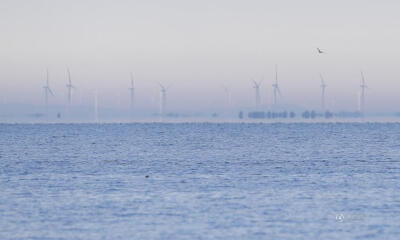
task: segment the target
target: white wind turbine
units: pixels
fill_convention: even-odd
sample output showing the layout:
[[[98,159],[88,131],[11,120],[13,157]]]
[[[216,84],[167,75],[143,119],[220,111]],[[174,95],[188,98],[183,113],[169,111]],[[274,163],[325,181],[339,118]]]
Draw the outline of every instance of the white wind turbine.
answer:
[[[159,82],[160,90],[160,109],[159,113],[162,117],[165,113],[166,109],[166,93],[169,87],[168,88],[163,85],[160,83]]]
[[[360,109],[359,109],[362,114],[364,114],[365,110],[365,90],[368,88],[366,84],[365,85],[365,80],[363,72],[361,70],[361,78],[362,76],[360,87],[361,91],[360,102]]]
[[[321,107],[324,112],[325,109],[325,90],[327,86],[325,83],[324,79],[323,78],[322,74],[320,74],[321,83],[320,88],[321,86]]]
[[[48,96],[49,94],[53,96],[54,96],[54,94],[51,89],[49,85],[49,76],[48,69],[46,69],[46,85],[43,87],[44,89],[45,103],[46,109],[48,105]]]
[[[255,105],[257,110],[259,110],[260,106],[260,86],[262,82],[262,81],[257,82],[254,80],[252,80],[253,84],[253,88],[255,89]]]
[[[130,109],[133,110],[134,104],[134,89],[135,91],[134,85],[134,81],[133,74],[131,71],[130,75],[131,79],[131,87],[129,88],[130,94]]]
[[[68,82],[66,86],[67,88],[68,93],[67,91],[68,96],[67,94],[68,105],[72,104],[71,103],[72,93],[72,89],[75,89],[75,86],[72,85],[71,76],[69,68],[67,68],[67,72]]]
[[[98,90],[96,89],[94,93],[94,121],[97,123],[99,119],[98,116]]]
[[[229,108],[231,107],[231,102],[232,102],[230,89],[226,86],[223,86],[224,91],[226,95],[228,109]]]
[[[275,82],[276,83],[272,84],[273,89],[274,101],[274,105],[278,104],[277,103],[277,99],[278,93],[280,97],[281,95],[281,94],[278,83],[278,75],[277,64],[275,67]]]

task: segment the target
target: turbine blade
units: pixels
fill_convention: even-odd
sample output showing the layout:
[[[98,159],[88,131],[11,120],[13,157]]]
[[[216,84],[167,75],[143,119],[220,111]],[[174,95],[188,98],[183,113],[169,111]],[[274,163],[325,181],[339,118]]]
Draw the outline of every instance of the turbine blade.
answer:
[[[69,84],[72,85],[71,76],[69,68],[67,68],[67,72]]]
[[[166,88],[160,83],[158,83],[158,84],[162,90],[166,90]]]
[[[47,88],[47,89],[52,96],[55,96],[51,89],[48,87]]]
[[[134,73],[130,72],[131,86],[132,90],[134,87],[134,79],[133,74]]]
[[[49,84],[49,75],[48,68],[46,68],[46,85],[48,88]]]

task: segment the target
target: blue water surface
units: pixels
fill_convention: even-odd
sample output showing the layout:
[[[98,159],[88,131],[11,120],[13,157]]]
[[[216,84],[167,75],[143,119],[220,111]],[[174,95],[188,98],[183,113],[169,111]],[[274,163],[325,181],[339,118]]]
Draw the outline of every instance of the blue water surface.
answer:
[[[400,124],[392,123],[289,123],[285,124],[229,123],[136,123],[132,124],[0,124],[0,239],[400,239]]]

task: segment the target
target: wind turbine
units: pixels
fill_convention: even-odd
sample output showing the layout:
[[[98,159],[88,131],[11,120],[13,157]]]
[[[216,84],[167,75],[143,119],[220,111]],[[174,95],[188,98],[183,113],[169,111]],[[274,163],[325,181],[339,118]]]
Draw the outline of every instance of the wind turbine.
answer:
[[[258,110],[260,106],[260,86],[262,82],[262,81],[257,82],[254,80],[252,80],[253,84],[253,88],[255,89],[255,101],[256,109]]]
[[[67,68],[67,72],[68,82],[66,86],[68,91],[68,102],[69,106],[71,104],[72,90],[73,89],[75,89],[75,86],[73,86],[71,80],[71,76],[69,68]]]
[[[281,97],[281,94],[278,83],[278,75],[277,64],[275,67],[275,82],[276,83],[272,84],[274,96],[274,105],[278,104],[277,103],[277,95],[279,94]]]
[[[130,92],[130,106],[131,110],[133,110],[134,102],[134,85],[133,74],[131,71],[130,75],[131,79],[131,87],[129,88]]]
[[[325,83],[324,79],[323,78],[322,74],[320,74],[321,83],[320,88],[321,86],[321,105],[323,112],[325,109],[325,90],[327,86]]]
[[[94,120],[97,124],[98,120],[98,90],[96,89],[94,93]]]
[[[362,70],[361,72],[361,77],[362,77],[360,86],[361,90],[361,96],[360,111],[363,115],[364,114],[365,108],[365,89],[367,89],[368,88],[366,84],[365,85],[365,80],[364,75]]]
[[[167,88],[163,85],[160,83],[159,82],[160,90],[160,112],[159,112],[162,117],[165,113],[166,107],[166,92],[168,88]]]
[[[49,83],[49,76],[48,69],[46,69],[46,85],[42,88],[44,88],[45,102],[46,108],[48,105],[48,96],[50,93],[53,97],[54,95],[54,94],[50,88]]]
[[[227,98],[227,103],[228,107],[231,107],[231,94],[230,90],[227,86],[223,86],[223,88]]]

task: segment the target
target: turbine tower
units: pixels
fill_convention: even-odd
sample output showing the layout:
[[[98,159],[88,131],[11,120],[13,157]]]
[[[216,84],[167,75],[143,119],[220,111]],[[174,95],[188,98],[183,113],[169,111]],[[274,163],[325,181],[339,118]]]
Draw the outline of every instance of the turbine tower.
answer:
[[[278,93],[280,96],[281,94],[278,83],[278,76],[277,65],[275,65],[275,83],[271,86],[273,87],[274,101],[274,105],[278,104],[277,103],[277,97]]]
[[[360,86],[361,90],[360,103],[360,110],[361,114],[364,114],[365,110],[365,89],[367,89],[368,88],[366,84],[365,85],[365,80],[363,72],[361,70],[361,77],[362,77]]]
[[[252,80],[253,84],[253,88],[255,89],[255,101],[256,109],[258,110],[260,106],[260,86],[262,82],[263,81],[257,82],[254,80]]]
[[[227,105],[229,109],[231,106],[231,94],[230,90],[227,86],[223,86],[224,91],[226,95]]]
[[[66,85],[68,93],[67,92],[68,96],[67,94],[68,100],[67,98],[68,102],[68,105],[72,104],[71,103],[72,93],[72,89],[76,89],[75,88],[72,84],[71,80],[71,76],[69,68],[67,68],[67,74],[68,80],[68,84]]]
[[[48,96],[50,93],[53,97],[54,95],[51,89],[50,90],[49,81],[49,76],[48,69],[46,69],[46,85],[43,87],[44,89],[45,103],[46,109],[48,105]]]
[[[134,102],[134,85],[133,74],[131,71],[130,75],[131,79],[131,87],[129,88],[130,94],[130,109],[133,110]]]
[[[166,94],[167,88],[165,87],[160,83],[159,82],[160,90],[160,112],[159,112],[162,117],[165,113],[166,107]]]
[[[320,74],[321,83],[320,88],[321,86],[321,107],[324,112],[325,109],[325,90],[327,86],[325,83],[324,79],[323,78],[322,74]]]
[[[96,89],[94,93],[94,120],[97,124],[98,120],[98,90]]]

